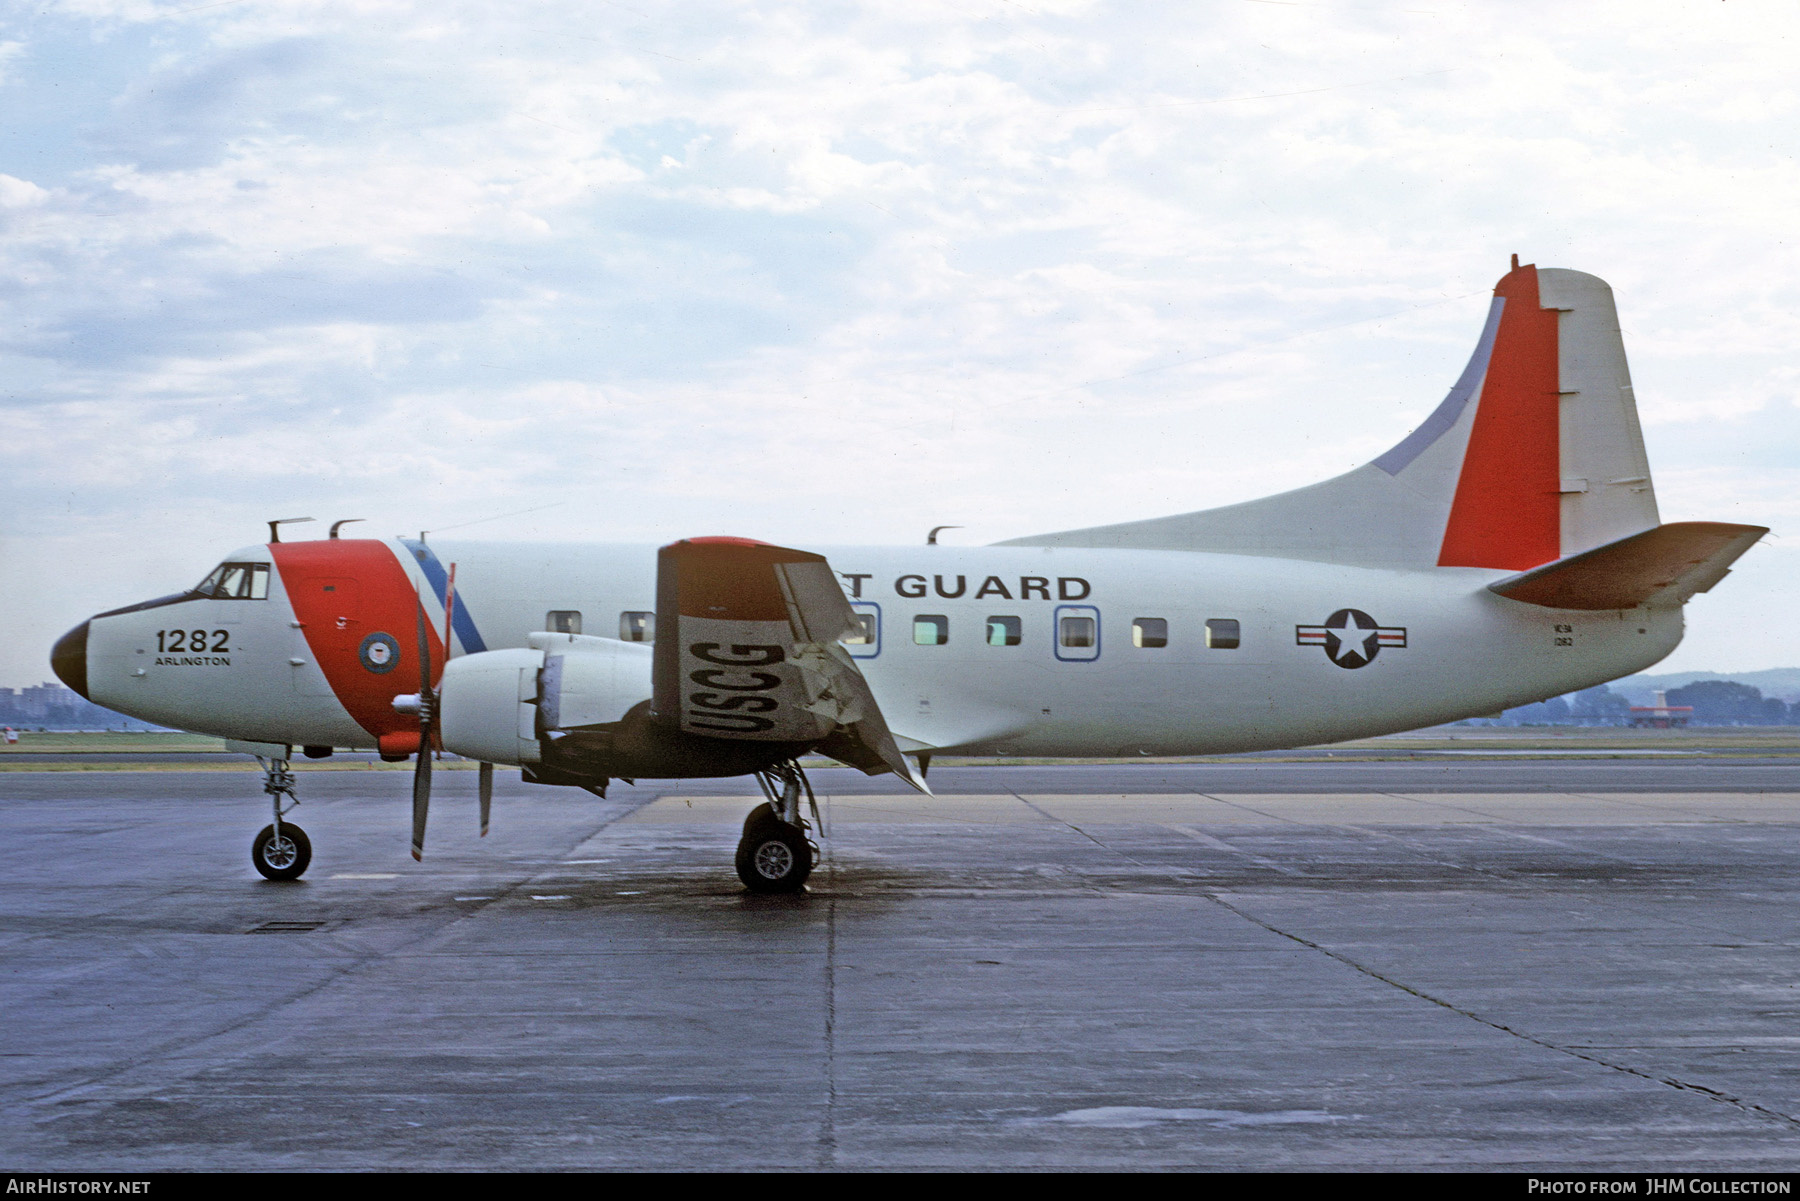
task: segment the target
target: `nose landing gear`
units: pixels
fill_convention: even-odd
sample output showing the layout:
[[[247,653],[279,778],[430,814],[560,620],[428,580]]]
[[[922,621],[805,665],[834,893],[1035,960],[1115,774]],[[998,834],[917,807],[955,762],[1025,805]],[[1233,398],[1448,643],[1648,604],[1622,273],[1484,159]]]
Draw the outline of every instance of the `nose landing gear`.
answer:
[[[273,822],[261,830],[253,841],[251,855],[253,866],[267,879],[279,881],[293,880],[303,874],[310,862],[311,848],[307,834],[296,824],[282,822],[283,815],[299,804],[295,789],[295,780],[286,758],[267,758],[257,754],[257,759],[264,772],[264,791],[270,796],[273,810]],[[284,808],[283,797],[290,799]]]
[[[809,783],[797,762],[789,761],[755,774],[768,800],[754,809],[746,819],[736,855],[736,870],[744,885],[754,893],[800,892],[820,857],[819,845],[808,836],[808,830],[821,827],[817,802]],[[812,814],[811,823],[801,814],[800,797],[803,790]]]

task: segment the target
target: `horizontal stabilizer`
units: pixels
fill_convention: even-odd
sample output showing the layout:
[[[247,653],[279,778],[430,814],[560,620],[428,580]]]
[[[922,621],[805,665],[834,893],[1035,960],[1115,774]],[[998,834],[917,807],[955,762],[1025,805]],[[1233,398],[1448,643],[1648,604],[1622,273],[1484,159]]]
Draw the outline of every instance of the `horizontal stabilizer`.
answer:
[[[1710,522],[1667,523],[1490,584],[1489,590],[1514,600],[1550,608],[1576,610],[1617,610],[1650,604],[1679,605],[1696,593],[1707,591],[1725,575],[1730,565],[1768,531],[1766,527]]]

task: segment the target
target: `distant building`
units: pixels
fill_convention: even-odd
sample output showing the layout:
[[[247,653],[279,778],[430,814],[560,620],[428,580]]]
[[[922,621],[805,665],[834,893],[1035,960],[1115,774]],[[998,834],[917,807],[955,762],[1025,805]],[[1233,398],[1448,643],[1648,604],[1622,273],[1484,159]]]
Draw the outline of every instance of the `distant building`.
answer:
[[[1654,694],[1656,704],[1648,706],[1631,706],[1630,711],[1630,725],[1634,728],[1646,728],[1663,729],[1687,727],[1693,713],[1693,707],[1685,705],[1668,705],[1666,691],[1658,690]]]
[[[158,730],[163,728],[94,704],[60,683],[48,682],[20,689],[0,688],[0,727],[24,730]]]

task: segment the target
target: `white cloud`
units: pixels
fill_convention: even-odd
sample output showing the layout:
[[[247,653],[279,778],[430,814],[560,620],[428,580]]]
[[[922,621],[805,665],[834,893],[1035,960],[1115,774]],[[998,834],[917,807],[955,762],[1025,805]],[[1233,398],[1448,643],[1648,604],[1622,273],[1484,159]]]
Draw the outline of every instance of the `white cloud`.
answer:
[[[22,209],[43,204],[49,198],[49,192],[36,184],[4,174],[0,174],[0,209]]]
[[[0,157],[0,350],[8,364],[0,426],[9,564],[63,563],[51,597],[16,566],[0,575],[0,600],[28,629],[0,654],[0,682],[32,683],[52,637],[95,608],[182,582],[220,550],[257,536],[270,499],[413,530],[546,503],[558,508],[489,529],[496,534],[654,538],[721,529],[804,542],[915,539],[927,525],[963,519],[973,540],[1224,503],[1308,482],[1379,452],[1428,410],[1460,368],[1506,255],[1592,271],[1615,284],[1667,516],[1789,519],[1799,278],[1791,229],[1800,183],[1789,132],[1800,97],[1790,63],[1800,16],[1784,3],[1433,6],[1056,3],[541,5],[526,10],[400,0],[218,5],[84,0],[0,29],[0,98],[24,114]],[[1743,619],[1712,634],[1697,607],[1686,649],[1738,667],[1800,662],[1800,642]],[[1771,594],[1799,583],[1800,566],[1771,554],[1705,599]]]

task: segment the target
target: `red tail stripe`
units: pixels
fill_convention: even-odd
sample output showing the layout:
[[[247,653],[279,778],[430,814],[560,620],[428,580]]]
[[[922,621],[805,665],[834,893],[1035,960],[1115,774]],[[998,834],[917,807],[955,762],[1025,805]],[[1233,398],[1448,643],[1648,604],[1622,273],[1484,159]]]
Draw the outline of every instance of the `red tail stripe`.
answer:
[[[1516,269],[1502,279],[1495,292],[1506,300],[1441,548],[1439,565],[1526,569],[1560,557],[1560,435],[1557,312],[1540,308],[1537,268],[1529,266]]]

